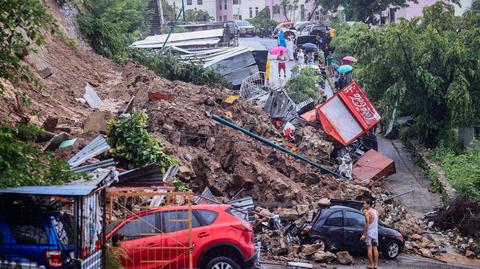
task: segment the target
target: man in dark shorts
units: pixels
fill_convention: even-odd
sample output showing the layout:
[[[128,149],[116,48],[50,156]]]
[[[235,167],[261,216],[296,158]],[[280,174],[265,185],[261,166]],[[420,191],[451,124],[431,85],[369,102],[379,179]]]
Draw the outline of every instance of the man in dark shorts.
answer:
[[[378,268],[378,216],[378,212],[372,207],[373,203],[371,199],[367,199],[364,203],[363,207],[364,209],[364,214],[366,219],[365,224],[363,235],[361,236],[361,240],[364,240],[367,246],[368,264],[367,268],[375,269]]]
[[[285,51],[280,51],[280,53],[278,57],[277,56],[278,64],[278,74],[280,79],[281,77],[281,72],[283,69],[284,74],[284,78],[286,78],[286,56],[284,52]]]

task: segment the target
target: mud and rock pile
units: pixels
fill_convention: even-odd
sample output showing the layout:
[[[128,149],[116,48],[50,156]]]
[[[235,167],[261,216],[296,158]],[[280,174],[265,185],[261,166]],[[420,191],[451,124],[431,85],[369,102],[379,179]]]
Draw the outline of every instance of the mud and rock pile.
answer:
[[[149,114],[149,131],[158,135],[165,144],[168,151],[180,161],[180,179],[189,183],[194,190],[201,191],[205,186],[209,186],[215,195],[231,197],[243,187],[256,202],[266,207],[291,205],[301,203],[306,204],[311,203],[320,197],[360,199],[369,196],[369,190],[359,185],[339,180],[328,174],[323,174],[318,170],[290,157],[247,136],[212,120],[211,115],[218,115],[238,125],[279,144],[286,144],[279,133],[272,125],[268,116],[262,111],[248,105],[240,100],[230,105],[224,100],[233,93],[225,89],[215,89],[204,86],[197,86],[178,81],[169,81],[155,76],[145,80],[140,80],[144,85],[143,89],[136,94],[136,107],[147,110]],[[325,142],[324,150],[315,153],[320,156],[319,160],[328,160],[329,142]],[[148,92],[160,92],[164,96],[172,96],[161,100],[149,100]],[[149,77],[149,71],[145,70],[144,77]],[[305,138],[304,141],[311,143],[309,139]],[[313,131],[308,135],[313,136]]]

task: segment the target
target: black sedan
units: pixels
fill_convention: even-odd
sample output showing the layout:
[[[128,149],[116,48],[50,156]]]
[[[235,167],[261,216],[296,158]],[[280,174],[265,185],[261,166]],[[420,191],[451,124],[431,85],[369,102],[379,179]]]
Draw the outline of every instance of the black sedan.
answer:
[[[325,250],[334,251],[339,251],[344,250],[353,253],[366,253],[366,243],[360,239],[363,233],[365,218],[361,211],[348,207],[335,205],[330,207],[323,208],[319,211],[314,219],[312,226],[303,230],[305,243],[318,243],[323,245]],[[379,249],[385,258],[390,259],[396,258],[403,249],[405,240],[400,232],[379,224]]]

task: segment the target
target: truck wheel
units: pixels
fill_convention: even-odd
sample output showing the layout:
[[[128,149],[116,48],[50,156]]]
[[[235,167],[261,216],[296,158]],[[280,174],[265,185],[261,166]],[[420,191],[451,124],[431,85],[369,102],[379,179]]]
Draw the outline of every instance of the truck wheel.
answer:
[[[223,256],[219,256],[221,257],[216,257],[209,261],[209,262],[207,265],[206,269],[241,269],[240,265],[236,262],[230,258]]]

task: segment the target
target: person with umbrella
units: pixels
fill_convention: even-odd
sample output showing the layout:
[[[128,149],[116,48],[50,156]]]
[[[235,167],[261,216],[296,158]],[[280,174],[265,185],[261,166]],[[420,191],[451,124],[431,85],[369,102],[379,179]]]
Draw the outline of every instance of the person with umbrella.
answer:
[[[285,31],[281,30],[279,35],[278,38],[278,45],[283,47],[287,47],[285,38],[284,33],[284,32]]]
[[[286,78],[286,56],[284,51],[282,50],[281,50],[277,58],[278,62],[278,74],[280,79],[281,77],[281,70],[283,70],[284,74],[284,78]]]

